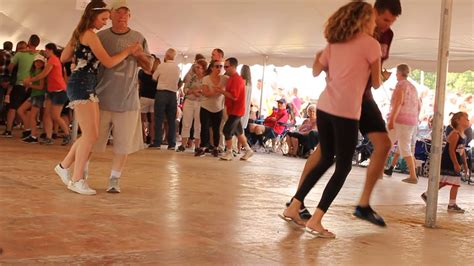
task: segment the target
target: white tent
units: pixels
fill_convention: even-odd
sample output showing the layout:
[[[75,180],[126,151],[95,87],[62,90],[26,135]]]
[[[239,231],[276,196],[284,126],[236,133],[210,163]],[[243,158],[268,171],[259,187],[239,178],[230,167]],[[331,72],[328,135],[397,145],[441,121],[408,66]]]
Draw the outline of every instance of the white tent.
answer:
[[[161,54],[169,47],[175,47],[182,56],[180,60],[190,62],[196,53],[210,54],[211,50],[216,47],[222,48],[228,56],[237,56],[243,64],[263,64],[264,58],[268,55],[267,64],[299,66],[304,65],[311,66],[315,52],[325,47],[325,40],[322,33],[325,19],[347,0],[157,0],[129,0],[132,12],[131,27],[143,33],[148,41],[152,52]],[[86,0],[0,0],[0,42],[26,40],[33,32],[41,36],[43,45],[50,41],[64,45],[69,38],[73,29],[77,24],[82,11],[77,9],[75,5]],[[414,67],[429,71],[436,71],[441,0],[402,0],[402,15],[392,27],[395,33],[390,60],[384,65],[389,67],[401,62],[407,63]],[[454,4],[450,46],[449,72],[459,72],[474,69],[474,0],[455,0]]]

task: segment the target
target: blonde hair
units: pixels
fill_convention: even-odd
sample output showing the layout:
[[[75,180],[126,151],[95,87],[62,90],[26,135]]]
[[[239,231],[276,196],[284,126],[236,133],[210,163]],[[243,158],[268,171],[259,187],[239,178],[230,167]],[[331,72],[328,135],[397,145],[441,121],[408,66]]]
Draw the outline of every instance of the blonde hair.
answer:
[[[410,67],[406,64],[401,64],[397,66],[397,72],[398,72],[404,77],[408,77],[408,75],[410,72]]]
[[[365,2],[359,1],[353,1],[343,6],[336,11],[328,20],[324,31],[324,35],[329,43],[339,43],[348,41],[354,38],[358,34],[364,31],[366,26],[370,20],[373,14],[373,9],[371,5]]]

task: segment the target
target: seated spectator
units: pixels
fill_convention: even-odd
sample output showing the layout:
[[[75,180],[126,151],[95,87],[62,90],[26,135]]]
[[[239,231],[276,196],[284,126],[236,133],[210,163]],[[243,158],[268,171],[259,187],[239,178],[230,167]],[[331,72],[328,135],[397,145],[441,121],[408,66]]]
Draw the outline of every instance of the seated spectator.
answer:
[[[259,144],[263,146],[264,141],[263,140],[264,136],[267,139],[274,139],[278,136],[283,133],[287,125],[288,119],[289,119],[289,115],[286,108],[286,99],[281,99],[277,101],[278,105],[278,108],[272,112],[273,113],[264,120],[263,125],[253,124],[249,124],[249,131],[255,138]]]
[[[308,118],[304,120],[303,124],[299,128],[297,132],[288,132],[286,140],[289,149],[287,153],[283,156],[297,157],[300,150],[300,145],[304,148],[306,153],[312,149],[315,145],[315,141],[312,140],[315,136],[309,132],[316,131],[317,128],[316,123],[316,107],[314,104],[307,107]]]

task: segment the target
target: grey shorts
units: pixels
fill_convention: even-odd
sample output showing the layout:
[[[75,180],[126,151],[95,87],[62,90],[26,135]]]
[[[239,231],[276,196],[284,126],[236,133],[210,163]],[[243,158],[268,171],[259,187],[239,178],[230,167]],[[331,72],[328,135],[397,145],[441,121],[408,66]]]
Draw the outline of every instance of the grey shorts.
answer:
[[[40,109],[43,108],[45,99],[45,95],[39,95],[35,96],[32,96],[27,100],[31,102],[31,105],[35,107]]]

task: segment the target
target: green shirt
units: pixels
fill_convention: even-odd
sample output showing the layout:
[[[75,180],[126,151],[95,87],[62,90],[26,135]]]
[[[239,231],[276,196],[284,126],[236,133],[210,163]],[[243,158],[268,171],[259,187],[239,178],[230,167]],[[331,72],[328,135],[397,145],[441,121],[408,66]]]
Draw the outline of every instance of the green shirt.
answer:
[[[23,85],[23,80],[28,77],[30,76],[30,71],[37,53],[29,52],[17,52],[10,63],[14,63],[13,64],[18,66],[16,85]]]
[[[44,95],[46,92],[43,87],[43,90],[40,90],[32,88],[31,93],[31,97],[37,96]],[[30,71],[31,77],[34,77],[41,73],[43,71],[40,69],[37,70],[33,72],[31,72]],[[32,82],[32,85],[40,85],[41,80],[36,81]]]

